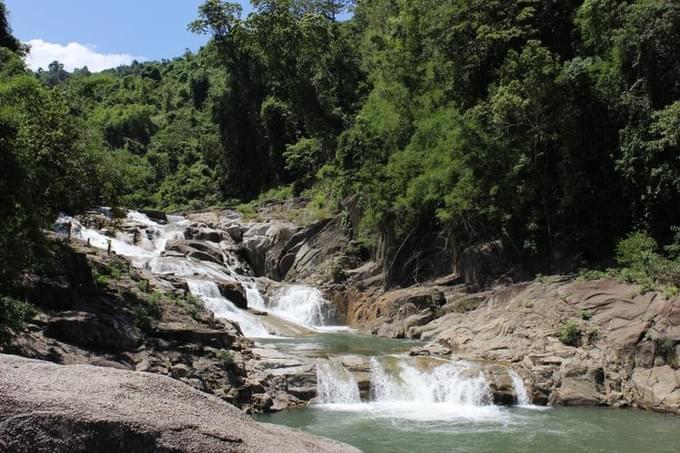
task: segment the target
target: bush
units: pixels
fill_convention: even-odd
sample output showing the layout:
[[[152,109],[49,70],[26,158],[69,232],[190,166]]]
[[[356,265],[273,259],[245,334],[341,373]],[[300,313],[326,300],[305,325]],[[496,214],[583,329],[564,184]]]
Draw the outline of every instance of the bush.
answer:
[[[645,293],[657,289],[661,286],[673,287],[680,284],[680,261],[669,259],[662,254],[656,241],[644,232],[635,232],[619,242],[616,248],[616,258],[621,268],[613,271],[618,278],[624,281],[641,285],[641,292]],[[665,250],[675,250],[675,245],[665,247]]]
[[[675,368],[678,366],[678,360],[675,348],[675,342],[671,339],[667,337],[660,337],[655,340],[657,354],[664,358],[667,364]]]
[[[577,346],[580,344],[582,331],[580,326],[578,322],[574,320],[568,320],[561,325],[559,333],[559,338],[562,343],[566,345],[573,346]]]
[[[580,316],[582,320],[588,321],[592,319],[592,313],[590,310],[584,309],[580,311]]]
[[[229,350],[223,350],[218,351],[216,355],[216,359],[221,362],[223,369],[228,370],[234,365],[234,361],[233,352]]]
[[[8,345],[10,343],[12,332],[21,329],[26,321],[30,319],[34,313],[33,307],[28,303],[6,296],[0,296],[0,347]]]
[[[193,318],[197,319],[199,314],[204,308],[202,301],[196,297],[191,294],[187,294],[183,296],[173,295],[172,298],[173,303],[180,307]]]

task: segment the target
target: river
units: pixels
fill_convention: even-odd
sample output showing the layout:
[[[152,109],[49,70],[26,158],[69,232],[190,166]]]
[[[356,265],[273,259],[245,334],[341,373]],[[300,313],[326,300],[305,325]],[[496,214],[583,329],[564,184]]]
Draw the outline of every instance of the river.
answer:
[[[307,408],[257,415],[259,421],[285,425],[346,442],[368,452],[600,452],[676,452],[680,447],[680,417],[633,410],[594,408],[551,408],[532,405],[521,378],[510,370],[515,398],[514,406],[494,406],[491,391],[479,364],[460,360],[410,356],[408,352],[418,342],[365,336],[338,324],[333,307],[317,289],[299,285],[284,285],[267,303],[260,291],[257,278],[235,271],[232,267],[164,253],[168,241],[182,239],[189,222],[181,217],[170,217],[167,224],[159,224],[140,213],[130,212],[126,221],[143,226],[145,233],[140,238],[122,228],[112,239],[101,232],[83,226],[73,219],[64,217],[59,221],[73,226],[73,235],[100,248],[108,248],[110,238],[112,250],[130,259],[133,265],[147,268],[159,276],[168,275],[185,278],[190,291],[218,316],[237,322],[246,336],[252,338],[260,348],[273,348],[284,354],[312,360],[316,366],[317,398]],[[269,313],[263,317],[238,308],[220,293],[216,281],[237,279],[246,289],[249,307]]]

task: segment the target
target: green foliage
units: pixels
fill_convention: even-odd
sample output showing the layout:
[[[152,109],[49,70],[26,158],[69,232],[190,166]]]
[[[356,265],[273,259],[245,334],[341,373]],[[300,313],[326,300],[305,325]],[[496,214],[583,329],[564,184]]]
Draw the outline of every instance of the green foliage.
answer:
[[[643,284],[643,289],[679,286],[680,234],[670,228],[680,223],[680,64],[680,3],[668,1],[598,0],[547,2],[516,0],[375,0],[356,3],[352,19],[339,23],[336,16],[354,5],[346,0],[261,0],[245,18],[238,3],[206,0],[188,29],[213,36],[200,52],[161,62],[136,63],[94,75],[85,68],[68,74],[58,61],[33,76],[21,61],[23,50],[11,33],[4,4],[0,1],[0,219],[0,286],[38,260],[42,233],[60,210],[75,211],[94,204],[175,210],[219,207],[232,200],[256,203],[240,205],[253,218],[264,198],[309,197],[308,209],[276,214],[300,222],[332,215],[350,195],[363,215],[355,238],[384,247],[385,261],[393,264],[400,254],[412,267],[405,274],[417,276],[419,238],[428,237],[434,254],[450,253],[470,245],[499,242],[508,254],[535,270],[559,270],[566,263],[600,263],[611,257],[616,239],[638,230],[617,247],[618,277]]]
[[[8,345],[11,340],[11,333],[21,329],[26,321],[27,321],[34,315],[34,309],[30,304],[7,296],[0,296],[0,348]]]
[[[680,261],[664,256],[656,241],[645,232],[635,232],[619,242],[616,249],[616,257],[620,268],[612,271],[617,276],[625,281],[641,284],[643,292],[654,290],[660,287],[669,287],[668,291],[673,292],[672,288],[680,285]],[[675,242],[668,247],[672,254],[675,249]]]
[[[578,346],[581,341],[582,331],[580,325],[577,321],[573,320],[568,320],[561,325],[558,336],[560,341],[565,345],[574,346]]]
[[[222,366],[226,371],[232,368],[234,364],[234,357],[232,351],[228,350],[220,349],[216,354],[216,359],[221,362]]]
[[[198,319],[199,314],[205,309],[201,300],[191,294],[186,294],[183,296],[173,295],[172,302],[181,308],[194,319]]]
[[[580,312],[580,318],[583,320],[588,321],[592,319],[592,313],[591,311],[586,309],[582,309]]]
[[[660,337],[655,340],[656,352],[659,355],[664,358],[667,364],[668,364],[674,368],[678,368],[679,364],[675,346],[675,342],[670,338],[666,337]]]

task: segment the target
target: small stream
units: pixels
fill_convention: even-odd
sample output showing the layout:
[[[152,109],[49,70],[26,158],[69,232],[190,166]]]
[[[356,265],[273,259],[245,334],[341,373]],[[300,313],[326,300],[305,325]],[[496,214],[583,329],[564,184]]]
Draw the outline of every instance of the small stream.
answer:
[[[511,407],[495,406],[489,386],[479,365],[462,360],[409,356],[408,351],[419,342],[365,336],[337,324],[334,308],[317,289],[298,285],[285,285],[267,301],[258,288],[256,278],[235,271],[229,264],[222,265],[163,253],[169,241],[182,239],[189,222],[181,217],[171,216],[168,223],[162,225],[137,212],[129,212],[127,221],[144,226],[144,235],[121,231],[111,238],[98,231],[84,227],[72,218],[62,217],[57,223],[71,223],[73,236],[105,250],[111,240],[111,250],[130,259],[133,265],[145,268],[160,276],[167,275],[184,278],[191,293],[200,299],[215,315],[238,323],[245,335],[252,338],[260,348],[273,348],[284,354],[312,359],[316,365],[317,398],[306,408],[256,416],[259,421],[286,425],[346,442],[368,452],[628,452],[680,452],[680,417],[630,410],[537,407],[532,405],[522,378],[509,368],[516,404]],[[246,290],[249,306],[268,314],[264,317],[241,309],[221,294],[217,282],[238,280]],[[224,263],[233,262],[233,257],[225,257]]]

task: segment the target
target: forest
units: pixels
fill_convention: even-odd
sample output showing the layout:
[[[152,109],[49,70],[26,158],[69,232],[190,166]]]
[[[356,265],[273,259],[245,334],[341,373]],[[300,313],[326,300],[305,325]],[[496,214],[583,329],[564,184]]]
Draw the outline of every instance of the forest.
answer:
[[[75,213],[96,205],[178,211],[231,206],[269,197],[303,197],[332,214],[348,209],[348,203],[361,210],[361,222],[352,234],[372,250],[381,243],[392,263],[433,254],[422,242],[458,250],[493,243],[535,274],[607,266],[617,257],[654,280],[678,283],[680,244],[680,3],[671,0],[255,0],[248,16],[237,3],[207,0],[187,28],[212,37],[203,49],[168,60],[138,63],[93,74],[86,67],[69,73],[56,61],[37,73],[28,70],[22,59],[29,50],[12,35],[10,15],[0,1],[0,249],[0,285],[9,285],[18,271],[37,265],[46,251],[43,234],[59,212]],[[436,273],[436,258],[428,271],[416,266],[423,275]]]

